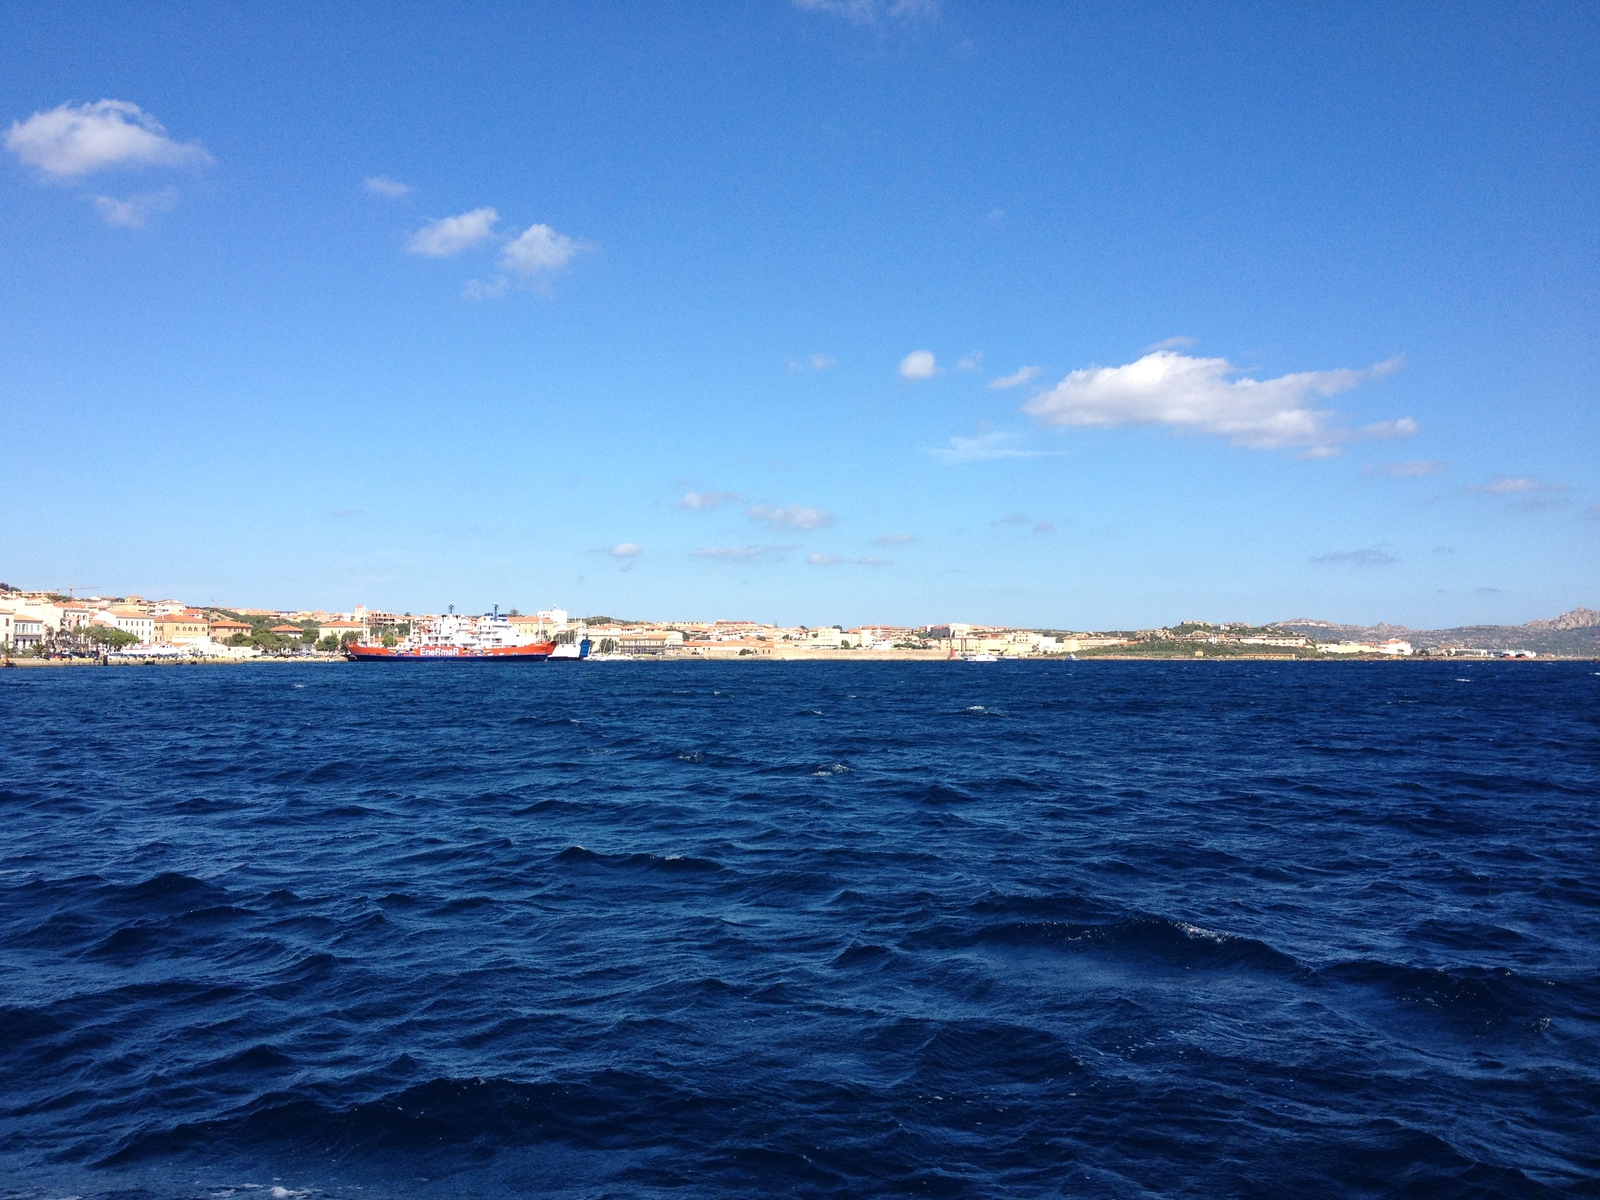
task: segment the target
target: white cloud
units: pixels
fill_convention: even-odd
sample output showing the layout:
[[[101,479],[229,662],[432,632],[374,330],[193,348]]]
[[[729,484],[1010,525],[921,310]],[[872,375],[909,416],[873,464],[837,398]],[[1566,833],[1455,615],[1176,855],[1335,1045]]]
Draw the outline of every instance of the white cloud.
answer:
[[[885,16],[902,21],[935,20],[940,14],[939,0],[875,0],[792,0],[794,7],[803,11],[821,13],[838,16],[857,24],[871,24]]]
[[[1561,483],[1547,483],[1527,477],[1508,477],[1500,476],[1486,484],[1468,485],[1464,491],[1494,495],[1505,495],[1548,492],[1563,492],[1568,490],[1568,485]]]
[[[779,553],[791,548],[787,546],[750,545],[737,547],[712,547],[698,548],[692,552],[694,557],[724,561],[747,562],[767,555]]]
[[[837,358],[821,353],[815,353],[802,360],[790,359],[786,360],[787,369],[792,373],[799,373],[807,370],[817,372],[829,369],[837,365]]]
[[[851,559],[847,559],[840,555],[819,553],[814,553],[807,556],[807,561],[810,565],[819,566],[833,566],[847,563],[853,565],[873,567],[878,567],[891,565],[889,560],[879,557],[868,556]]]
[[[609,548],[608,553],[614,557],[625,558],[635,557],[642,553],[642,546],[631,542],[623,542]]]
[[[1022,439],[1020,434],[1001,431],[992,431],[971,437],[951,436],[948,447],[931,449],[929,453],[936,459],[947,464],[956,465],[962,463],[1007,458],[1028,458],[1042,456],[1045,452],[1026,449],[1015,444]]]
[[[202,166],[214,160],[198,142],[180,143],[170,138],[162,124],[135,104],[114,99],[79,105],[65,104],[47,111],[37,112],[24,121],[14,121],[5,134],[5,146],[22,161],[58,179],[69,179],[109,168],[153,166]]]
[[[581,247],[579,243],[544,224],[533,224],[506,245],[502,251],[500,264],[503,269],[529,279],[541,278],[556,273],[565,268]]]
[[[958,360],[957,365],[957,370],[968,371],[977,370],[981,364],[983,356],[982,351],[972,351]]]
[[[492,207],[482,207],[462,214],[433,221],[414,234],[405,247],[409,253],[431,257],[446,257],[455,255],[492,237],[499,213]]]
[[[1225,437],[1235,444],[1258,449],[1305,447],[1322,454],[1337,452],[1334,443],[1356,437],[1406,436],[1418,428],[1409,418],[1352,431],[1332,424],[1333,411],[1309,407],[1314,398],[1327,398],[1394,371],[1400,362],[1393,359],[1369,368],[1303,372],[1260,381],[1244,376],[1226,359],[1193,357],[1162,349],[1120,367],[1092,367],[1074,371],[1053,388],[1023,406],[1044,425],[1106,428],[1132,424],[1149,424]]]
[[[702,511],[716,508],[725,503],[739,501],[744,498],[737,492],[701,492],[689,491],[679,500],[678,507],[693,511]]]
[[[1362,469],[1366,474],[1379,474],[1400,478],[1412,478],[1442,474],[1448,469],[1446,463],[1432,460],[1409,460],[1401,462],[1372,464]]]
[[[382,176],[367,177],[364,181],[364,185],[367,191],[374,194],[393,199],[402,197],[410,193],[411,189],[409,185]]]
[[[488,280],[470,279],[463,285],[462,297],[470,300],[495,300],[503,298],[509,291],[509,281],[502,275]]]
[[[1039,520],[1033,527],[1033,532],[1040,534],[1050,533],[1055,529],[1054,522],[1050,520]]]
[[[1380,567],[1393,565],[1401,560],[1397,556],[1380,548],[1373,547],[1347,551],[1336,551],[1312,557],[1311,562],[1320,565],[1352,565],[1358,567]]]
[[[1413,436],[1420,430],[1420,426],[1414,419],[1407,417],[1365,425],[1354,431],[1352,436],[1365,440],[1372,439],[1384,439]]]
[[[821,509],[797,505],[777,506],[753,504],[744,511],[750,520],[768,525],[774,528],[804,530],[812,530],[831,526],[835,519],[833,515]]]
[[[1037,376],[1040,372],[1040,368],[1036,366],[1024,366],[1011,374],[995,378],[989,382],[988,387],[992,389],[1006,389],[1016,387],[1028,382]]]
[[[177,202],[178,190],[170,185],[155,192],[135,194],[123,200],[101,195],[93,197],[96,209],[108,224],[132,228],[143,228],[152,214],[171,210]]]
[[[908,534],[884,534],[873,539],[875,544],[888,546],[908,544],[914,541],[914,535]]]
[[[1192,348],[1197,343],[1195,338],[1179,335],[1164,339],[1145,348],[1144,353],[1148,353],[1165,350]]]
[[[900,376],[908,380],[919,380],[933,377],[938,371],[934,354],[927,350],[916,350],[906,355],[902,360],[898,369]]]

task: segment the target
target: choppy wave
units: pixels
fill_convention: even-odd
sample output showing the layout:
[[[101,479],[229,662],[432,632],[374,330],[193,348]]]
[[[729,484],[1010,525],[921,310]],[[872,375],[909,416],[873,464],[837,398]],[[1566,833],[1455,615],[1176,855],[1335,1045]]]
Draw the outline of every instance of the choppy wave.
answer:
[[[489,1196],[1600,1195],[1600,975],[1593,921],[1600,904],[1600,680],[1581,664],[1476,668],[1471,689],[1435,666],[1071,663],[971,674],[908,665],[641,665],[602,671],[311,668],[3,673],[0,709],[0,1197],[349,1197]]]

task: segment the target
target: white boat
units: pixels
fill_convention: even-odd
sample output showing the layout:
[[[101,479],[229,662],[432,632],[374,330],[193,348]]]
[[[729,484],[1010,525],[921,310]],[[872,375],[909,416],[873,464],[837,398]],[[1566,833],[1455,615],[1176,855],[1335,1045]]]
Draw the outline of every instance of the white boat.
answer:
[[[991,663],[999,661],[997,656],[992,654],[979,652],[980,653],[970,653],[962,655],[962,661],[970,662]]]

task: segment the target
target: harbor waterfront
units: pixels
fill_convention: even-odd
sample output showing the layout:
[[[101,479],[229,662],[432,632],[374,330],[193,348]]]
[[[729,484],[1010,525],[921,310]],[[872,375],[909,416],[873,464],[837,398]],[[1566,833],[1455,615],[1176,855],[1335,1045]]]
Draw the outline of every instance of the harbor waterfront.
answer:
[[[410,669],[8,672],[0,684],[0,970],[7,982],[0,1031],[0,1195],[31,1200],[279,1196],[318,1200],[555,1196],[1576,1195],[1600,1175],[1593,1120],[1600,1083],[1600,1000],[1592,917],[1600,898],[1600,678],[1592,664],[1414,661],[1408,666],[1065,662],[970,670],[831,663],[768,671],[678,660],[630,671],[423,663]]]
[[[532,662],[565,659],[943,661],[987,662],[1031,658],[1144,658],[1347,659],[1600,657],[1600,612],[1580,607],[1553,619],[1512,626],[1480,626],[1438,631],[1413,631],[1394,626],[1353,627],[1308,618],[1270,623],[1185,621],[1163,628],[1117,631],[1025,628],[957,622],[904,626],[886,624],[790,626],[746,620],[623,621],[609,616],[578,617],[561,608],[522,612],[415,614],[357,607],[351,611],[196,608],[175,599],[152,601],[137,596],[77,598],[59,593],[0,589],[0,655],[13,664],[237,662],[312,658],[385,661],[427,658],[509,657]]]

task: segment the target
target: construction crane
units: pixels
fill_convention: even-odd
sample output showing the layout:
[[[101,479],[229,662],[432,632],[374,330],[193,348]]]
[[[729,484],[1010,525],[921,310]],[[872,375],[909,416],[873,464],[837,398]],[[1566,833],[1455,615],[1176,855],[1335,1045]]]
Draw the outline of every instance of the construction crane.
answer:
[[[56,594],[66,593],[70,599],[75,599],[75,590],[81,590],[98,589],[100,585],[71,585],[73,586],[57,587]]]

